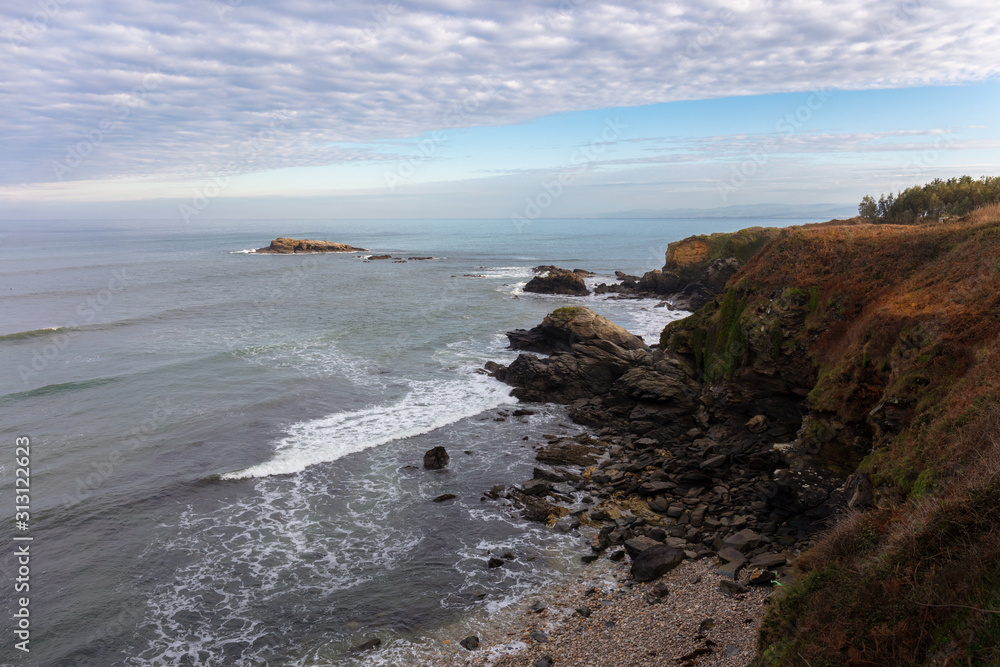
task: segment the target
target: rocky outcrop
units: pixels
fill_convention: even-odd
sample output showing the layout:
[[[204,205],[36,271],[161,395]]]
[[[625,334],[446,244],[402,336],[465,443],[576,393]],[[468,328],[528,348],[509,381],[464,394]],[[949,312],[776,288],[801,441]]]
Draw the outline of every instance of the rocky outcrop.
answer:
[[[616,272],[621,283],[599,285],[595,290],[596,294],[613,293],[635,297],[667,297],[675,309],[696,311],[722,292],[728,282],[757,251],[778,234],[779,229],[755,227],[731,233],[694,236],[668,244],[663,269],[650,271],[638,278]]]
[[[355,252],[366,251],[362,248],[357,248],[346,244],[323,241],[294,239],[283,237],[279,237],[271,242],[268,247],[256,249],[255,253],[262,254],[268,253],[276,254],[315,253],[346,252]]]
[[[583,398],[591,398],[608,391],[619,378],[648,355],[649,349],[642,340],[587,308],[561,308],[548,315],[541,325],[527,332],[521,330],[508,334],[514,349],[528,349],[553,355],[545,359],[523,353],[509,366],[490,365],[488,369],[498,379],[515,387],[513,394],[522,400],[567,403]]]
[[[535,352],[551,355],[560,352],[571,352],[575,345],[602,341],[611,343],[625,350],[649,349],[643,340],[616,324],[585,307],[566,307],[557,309],[545,317],[541,324],[529,330],[515,330],[507,333],[511,349]]]
[[[536,272],[542,273],[529,281],[524,288],[525,292],[544,294],[556,294],[576,296],[585,296],[591,293],[582,277],[593,274],[578,269],[572,271],[553,266],[536,267]]]

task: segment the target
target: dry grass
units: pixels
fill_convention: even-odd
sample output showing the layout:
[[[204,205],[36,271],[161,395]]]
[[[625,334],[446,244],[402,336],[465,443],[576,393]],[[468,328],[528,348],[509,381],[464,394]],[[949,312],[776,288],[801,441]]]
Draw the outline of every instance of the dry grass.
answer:
[[[837,287],[845,318],[806,343],[822,373],[809,402],[861,420],[873,398],[908,397],[916,403],[911,418],[898,432],[873,432],[878,450],[861,462],[881,486],[883,509],[846,515],[798,562],[805,579],[769,614],[761,632],[759,665],[1000,665],[1000,204],[978,210],[959,222],[904,228],[826,230],[822,238],[788,236],[799,252],[816,252],[821,268],[799,267],[794,278]],[[775,267],[755,265],[742,277],[747,285],[778,280]],[[850,258],[860,247],[870,251],[867,257]],[[829,271],[843,261],[847,273]]]

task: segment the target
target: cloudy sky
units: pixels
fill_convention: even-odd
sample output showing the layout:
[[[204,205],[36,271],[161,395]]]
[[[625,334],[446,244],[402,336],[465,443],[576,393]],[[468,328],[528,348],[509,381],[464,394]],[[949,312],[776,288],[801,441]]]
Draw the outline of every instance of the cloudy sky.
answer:
[[[1,6],[0,218],[138,217],[191,219],[229,217],[464,217],[642,215],[672,209],[774,204],[855,204],[863,194],[893,190],[941,176],[1000,174],[1000,5],[979,0],[905,0],[670,2],[659,0],[391,0],[385,3],[239,0],[30,0]]]

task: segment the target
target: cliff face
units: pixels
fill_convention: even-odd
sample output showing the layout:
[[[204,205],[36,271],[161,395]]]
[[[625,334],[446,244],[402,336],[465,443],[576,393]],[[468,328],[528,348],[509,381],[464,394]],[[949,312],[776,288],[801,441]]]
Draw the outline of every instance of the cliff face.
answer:
[[[778,229],[754,227],[732,233],[693,236],[668,245],[663,269],[651,271],[643,275],[631,289],[638,292],[673,297],[676,306],[688,310],[696,310],[722,291],[729,279],[762,247],[778,233]]]
[[[997,615],[982,611],[1000,606],[1000,408],[1000,208],[993,207],[956,223],[924,226],[839,226],[784,229],[731,278],[723,293],[691,317],[666,327],[660,345],[693,364],[701,381],[711,388],[709,410],[719,412],[744,402],[774,413],[767,405],[800,397],[803,416],[794,441],[782,450],[789,467],[774,472],[776,486],[788,470],[812,466],[845,476],[854,471],[854,491],[872,481],[878,493],[860,504],[879,508],[852,516],[832,530],[799,562],[806,579],[773,609],[761,636],[761,664],[821,664],[856,665],[979,664],[999,659]],[[832,493],[850,494],[852,486]]]
[[[744,494],[750,525],[777,542],[804,539],[849,507],[854,508],[799,561],[803,580],[774,605],[761,633],[759,664],[868,665],[995,664],[1000,658],[1000,583],[1000,205],[953,223],[921,226],[824,225],[697,237],[671,245],[664,271],[647,273],[641,280],[665,290],[686,290],[685,279],[705,288],[731,269],[728,279],[698,312],[664,329],[658,350],[631,349],[595,339],[566,346],[547,359],[524,355],[500,373],[524,399],[572,402],[571,416],[579,422],[628,434],[626,442],[650,442],[673,453],[662,473],[682,490],[712,476]],[[696,449],[705,460],[685,460]]]

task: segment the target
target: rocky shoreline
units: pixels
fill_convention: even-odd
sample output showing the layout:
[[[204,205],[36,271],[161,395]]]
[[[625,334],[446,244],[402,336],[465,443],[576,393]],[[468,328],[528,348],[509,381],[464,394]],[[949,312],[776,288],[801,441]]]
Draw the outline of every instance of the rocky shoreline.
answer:
[[[591,551],[581,561],[618,563],[626,590],[637,592],[619,604],[635,610],[671,593],[670,573],[699,571],[698,595],[755,601],[755,611],[741,611],[751,625],[760,622],[762,603],[791,580],[790,563],[810,546],[825,520],[851,507],[863,507],[871,501],[871,485],[862,474],[846,479],[817,461],[799,443],[799,432],[808,422],[803,393],[791,382],[753,376],[744,381],[712,382],[681,345],[652,346],[587,308],[569,307],[553,311],[536,328],[509,332],[510,348],[524,352],[507,366],[489,362],[485,371],[513,387],[511,394],[522,401],[567,404],[571,419],[589,430],[574,436],[550,436],[537,445],[534,478],[512,488],[494,487],[484,494],[484,501],[506,502],[526,520],[544,523],[563,533],[579,532]],[[639,280],[621,274],[622,285],[604,292],[632,292],[638,298],[654,282],[680,296],[714,299],[742,263],[737,256],[719,256],[697,239],[672,244],[667,263],[676,271],[650,272]],[[736,654],[714,641],[678,664],[747,664],[754,653],[751,642],[739,649],[744,662],[731,662]],[[544,641],[533,641],[529,633],[527,647],[519,657],[501,660],[497,665],[544,665]],[[548,276],[566,282],[576,277],[570,272],[549,271]],[[753,236],[751,246],[760,244],[764,234]],[[590,641],[567,637],[568,644]],[[802,362],[789,354],[789,366]],[[638,624],[631,634],[643,634]]]

